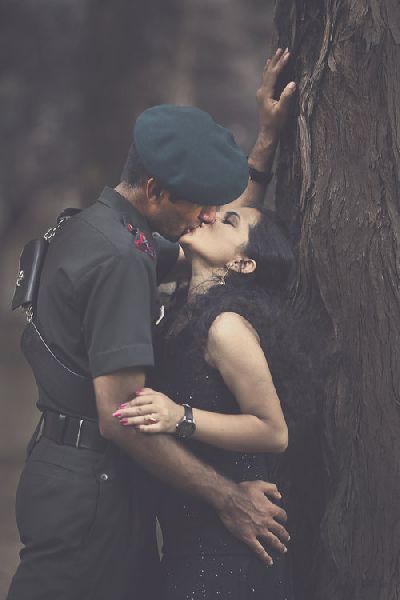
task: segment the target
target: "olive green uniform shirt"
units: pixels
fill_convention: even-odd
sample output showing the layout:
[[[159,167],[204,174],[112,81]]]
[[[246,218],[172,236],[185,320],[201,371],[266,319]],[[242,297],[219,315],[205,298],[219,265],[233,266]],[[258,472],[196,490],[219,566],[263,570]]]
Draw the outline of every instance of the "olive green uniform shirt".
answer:
[[[170,268],[178,256],[178,246],[153,237],[145,218],[122,196],[110,188],[105,188],[97,202],[69,220],[56,235],[49,247],[41,277],[37,305],[37,322],[39,330],[55,355],[70,369],[93,378],[131,367],[152,367],[154,363],[152,335],[154,325],[159,317],[160,309],[157,287],[157,243],[170,257],[163,261],[163,269]],[[57,409],[51,399],[40,397],[39,409]],[[141,236],[134,235],[137,230]]]

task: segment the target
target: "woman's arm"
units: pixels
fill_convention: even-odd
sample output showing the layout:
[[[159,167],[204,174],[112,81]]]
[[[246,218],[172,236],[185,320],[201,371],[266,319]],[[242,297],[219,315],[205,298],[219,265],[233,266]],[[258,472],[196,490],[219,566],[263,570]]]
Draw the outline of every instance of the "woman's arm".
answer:
[[[288,441],[288,431],[266,358],[261,348],[257,334],[248,322],[236,313],[225,312],[216,318],[209,331],[206,357],[210,365],[218,369],[225,383],[234,396],[241,410],[242,415],[226,415],[194,410],[198,433],[197,437],[203,441],[226,449],[252,452],[282,452],[286,449]]]
[[[273,57],[267,60],[264,69],[260,86],[256,94],[258,109],[259,126],[257,139],[248,157],[249,166],[267,175],[271,174],[276,150],[282,131],[286,124],[292,98],[296,89],[296,84],[292,81],[287,84],[280,95],[279,99],[275,99],[276,86],[278,78],[286,66],[290,58],[290,54],[288,50],[277,49]],[[247,206],[252,203],[259,204],[263,202],[266,190],[268,184],[254,182],[250,178],[248,186],[241,196],[233,202],[237,206]]]
[[[297,85],[292,81],[286,85],[278,100],[275,99],[275,91],[277,80],[286,66],[290,58],[290,54],[288,50],[277,49],[274,55],[266,61],[263,72],[260,86],[256,93],[259,125],[257,138],[248,158],[249,166],[259,171],[267,174],[271,173],[276,150],[282,131],[286,124],[291,103]],[[247,188],[239,198],[230,205],[245,206],[251,204],[259,204],[263,202],[268,184],[257,183],[249,179]],[[182,248],[180,248],[178,258],[173,268],[163,273],[159,283],[170,283],[182,279],[190,278],[191,268],[190,262],[185,258]]]
[[[232,451],[259,452],[282,452],[286,449],[288,441],[287,428],[265,356],[261,348],[256,333],[247,321],[238,314],[226,312],[218,316],[210,328],[206,354],[207,362],[219,371],[224,381],[235,397],[243,414],[227,415],[193,408],[193,412],[196,425],[196,430],[192,437],[203,442]],[[183,415],[183,407],[175,403],[163,394],[150,389],[145,389],[138,393],[138,397],[114,413],[116,417],[120,418],[123,425],[134,425],[143,433],[175,432],[176,424]]]

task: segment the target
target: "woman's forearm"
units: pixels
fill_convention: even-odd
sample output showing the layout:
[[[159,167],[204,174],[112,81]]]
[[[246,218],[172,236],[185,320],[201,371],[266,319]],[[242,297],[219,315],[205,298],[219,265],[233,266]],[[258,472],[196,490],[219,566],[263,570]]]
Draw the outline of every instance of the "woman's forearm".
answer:
[[[254,146],[248,158],[249,166],[254,168],[258,171],[268,174],[271,173],[275,154],[279,139],[277,134],[260,131]],[[268,184],[258,183],[249,179],[247,187],[240,198],[235,201],[238,205],[248,206],[254,204],[259,204],[263,202]]]
[[[196,430],[193,437],[199,441],[231,451],[254,452],[268,452],[277,453],[282,452],[286,449],[288,442],[288,436],[286,424],[278,427],[271,422],[253,415],[241,414],[225,414],[210,412],[194,408],[193,413],[196,424]]]

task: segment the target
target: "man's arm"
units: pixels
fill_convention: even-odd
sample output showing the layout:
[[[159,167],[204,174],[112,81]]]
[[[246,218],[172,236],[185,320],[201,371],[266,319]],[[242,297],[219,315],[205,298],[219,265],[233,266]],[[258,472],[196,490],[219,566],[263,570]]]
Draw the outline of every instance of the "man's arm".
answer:
[[[249,545],[266,564],[272,564],[272,560],[256,537],[265,538],[271,546],[282,552],[286,550],[281,540],[285,542],[290,538],[285,529],[278,521],[286,521],[285,512],[267,498],[267,494],[276,499],[281,497],[275,485],[260,481],[237,485],[221,476],[211,467],[201,462],[183,447],[167,435],[155,435],[150,437],[137,432],[133,429],[121,427],[112,414],[122,404],[134,397],[136,391],[144,386],[145,377],[142,369],[127,369],[117,373],[96,377],[94,381],[100,429],[103,436],[116,444],[158,478],[187,492],[202,498],[214,506],[225,526],[237,537]]]

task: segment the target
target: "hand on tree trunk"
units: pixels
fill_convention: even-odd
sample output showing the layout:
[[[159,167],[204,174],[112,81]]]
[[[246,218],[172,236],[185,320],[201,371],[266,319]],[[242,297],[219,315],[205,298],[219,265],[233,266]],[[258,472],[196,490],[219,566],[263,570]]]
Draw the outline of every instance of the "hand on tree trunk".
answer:
[[[287,121],[291,100],[296,89],[296,85],[294,81],[289,82],[285,87],[277,101],[275,98],[275,90],[278,78],[286,66],[290,58],[290,54],[287,48],[285,51],[279,48],[271,59],[267,60],[263,72],[261,85],[256,93],[259,117],[259,131],[257,139],[253,149],[249,156],[249,165],[263,172],[267,172],[271,170],[276,147],[281,133]]]

